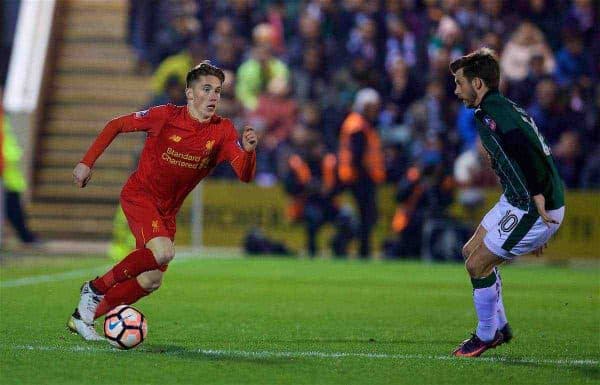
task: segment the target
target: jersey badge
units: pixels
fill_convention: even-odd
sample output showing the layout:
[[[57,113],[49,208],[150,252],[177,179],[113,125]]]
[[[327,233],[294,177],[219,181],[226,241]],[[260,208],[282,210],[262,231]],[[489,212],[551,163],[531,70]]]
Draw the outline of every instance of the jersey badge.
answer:
[[[159,231],[159,224],[158,220],[152,220],[152,223],[151,223],[154,234],[155,233]]]
[[[173,135],[169,137],[169,140],[174,141],[172,142],[178,143],[180,142],[182,138],[180,136],[176,135]]]
[[[145,110],[136,112],[135,111],[135,115],[134,115],[136,119],[140,119],[145,117],[149,112],[149,110]]]
[[[491,117],[487,116],[486,115],[483,119],[485,124],[493,131],[496,131],[496,123]]]
[[[215,141],[216,140],[211,140],[207,141],[207,142],[205,146],[205,150],[206,148],[207,152],[209,152],[211,151],[214,145]]]

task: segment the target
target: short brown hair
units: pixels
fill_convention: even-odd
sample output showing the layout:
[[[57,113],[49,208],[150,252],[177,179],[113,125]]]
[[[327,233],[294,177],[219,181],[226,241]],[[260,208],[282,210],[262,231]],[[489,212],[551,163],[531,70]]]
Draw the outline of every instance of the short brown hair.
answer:
[[[476,77],[482,79],[485,84],[489,89],[494,90],[498,89],[500,73],[499,63],[496,54],[492,49],[486,48],[481,48],[467,55],[461,57],[450,64],[450,70],[454,75],[459,69],[463,68],[463,74],[469,81]]]
[[[199,64],[189,71],[186,77],[186,87],[190,88],[193,82],[197,80],[202,76],[213,76],[218,77],[222,84],[225,79],[224,71],[220,68],[211,64],[209,60],[205,60]]]

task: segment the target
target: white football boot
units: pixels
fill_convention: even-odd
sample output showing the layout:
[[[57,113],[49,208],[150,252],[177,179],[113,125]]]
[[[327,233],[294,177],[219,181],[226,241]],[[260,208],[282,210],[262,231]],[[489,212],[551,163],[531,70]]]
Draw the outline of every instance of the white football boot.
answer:
[[[104,297],[104,295],[96,294],[92,289],[89,281],[83,284],[81,288],[81,295],[77,310],[79,314],[81,320],[89,325],[94,325],[94,318],[96,310],[99,304]]]
[[[69,330],[80,335],[84,339],[88,341],[102,341],[106,339],[102,337],[96,332],[93,323],[91,325],[86,323],[81,319],[77,310],[71,316],[67,322],[67,326]]]

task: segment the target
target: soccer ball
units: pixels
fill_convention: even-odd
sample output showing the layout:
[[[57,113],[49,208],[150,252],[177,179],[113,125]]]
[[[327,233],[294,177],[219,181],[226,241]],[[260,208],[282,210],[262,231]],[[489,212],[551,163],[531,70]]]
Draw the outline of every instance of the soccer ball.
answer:
[[[104,323],[104,333],[106,337],[113,346],[122,349],[130,349],[135,347],[142,343],[146,337],[147,333],[147,323],[145,317],[141,312],[130,306],[126,305],[121,305],[111,310],[106,316]]]

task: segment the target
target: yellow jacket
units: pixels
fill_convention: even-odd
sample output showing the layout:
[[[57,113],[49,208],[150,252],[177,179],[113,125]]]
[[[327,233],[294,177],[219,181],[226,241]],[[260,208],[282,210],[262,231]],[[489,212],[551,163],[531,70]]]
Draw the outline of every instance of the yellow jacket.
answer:
[[[188,51],[183,51],[175,55],[170,56],[163,60],[152,76],[151,83],[151,87],[154,94],[157,95],[162,94],[165,90],[167,80],[174,75],[178,77],[183,84],[185,84],[187,74],[194,64],[191,56]]]
[[[2,147],[0,154],[3,158],[3,167],[2,174],[3,186],[6,191],[17,192],[23,192],[26,188],[26,181],[21,171],[20,166],[22,155],[22,151],[14,135],[13,135],[9,118],[0,111],[0,121],[2,124],[2,135],[3,133]]]

